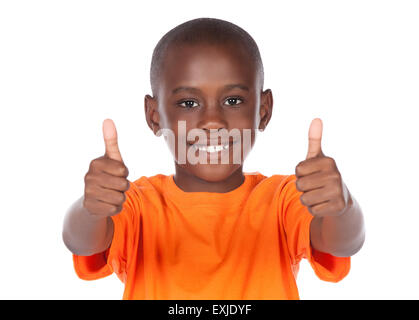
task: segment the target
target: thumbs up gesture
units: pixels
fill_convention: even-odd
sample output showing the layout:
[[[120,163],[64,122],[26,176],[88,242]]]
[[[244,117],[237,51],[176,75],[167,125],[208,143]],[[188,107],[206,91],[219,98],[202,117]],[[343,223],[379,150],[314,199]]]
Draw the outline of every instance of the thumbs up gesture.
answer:
[[[311,123],[308,136],[309,144],[306,159],[298,164],[295,169],[296,181],[296,188],[303,193],[300,198],[301,203],[306,206],[311,214],[315,216],[337,216],[344,212],[348,205],[349,192],[343,182],[339,171],[333,158],[324,155],[321,148],[322,133],[323,125],[321,119],[315,118]]]
[[[125,193],[131,185],[127,179],[129,173],[127,168],[123,162],[118,145],[117,133],[113,120],[107,119],[103,123],[103,134],[105,145],[105,154],[101,157],[92,160],[90,164],[89,169],[84,178],[85,184],[84,198],[83,205],[90,214],[100,217],[106,217],[114,215],[120,212],[125,201]]]

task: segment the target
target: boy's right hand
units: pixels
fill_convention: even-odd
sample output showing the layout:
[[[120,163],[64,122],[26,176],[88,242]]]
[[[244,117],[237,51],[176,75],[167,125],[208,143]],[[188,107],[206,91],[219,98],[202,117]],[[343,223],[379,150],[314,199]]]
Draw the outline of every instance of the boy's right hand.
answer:
[[[129,172],[127,168],[124,164],[118,146],[117,137],[117,133],[113,120],[107,119],[103,123],[103,134],[106,148],[105,155],[91,161],[88,171],[84,178],[85,184],[85,188],[83,205],[86,210],[93,215],[100,217],[108,217],[118,214],[121,210],[126,198],[124,192],[129,189],[130,184],[127,178]]]

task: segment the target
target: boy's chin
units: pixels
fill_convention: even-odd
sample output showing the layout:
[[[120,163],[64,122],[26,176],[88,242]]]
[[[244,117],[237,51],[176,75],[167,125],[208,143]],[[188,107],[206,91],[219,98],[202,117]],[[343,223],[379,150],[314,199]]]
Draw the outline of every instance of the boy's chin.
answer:
[[[198,164],[194,165],[190,165],[184,166],[182,167],[191,174],[195,176],[200,179],[210,182],[219,182],[225,180],[233,174],[237,170],[241,167],[241,164]]]

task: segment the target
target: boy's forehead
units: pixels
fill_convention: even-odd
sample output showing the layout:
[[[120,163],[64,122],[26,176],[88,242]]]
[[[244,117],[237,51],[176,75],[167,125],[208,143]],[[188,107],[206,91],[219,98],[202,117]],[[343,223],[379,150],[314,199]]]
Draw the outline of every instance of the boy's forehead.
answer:
[[[256,85],[258,74],[257,69],[255,64],[248,54],[236,46],[224,45],[197,44],[193,45],[174,46],[168,49],[163,65],[162,80],[164,84],[165,91],[170,90],[180,85],[196,86],[196,87],[208,85],[217,86],[223,86],[230,83],[240,83],[250,87]]]

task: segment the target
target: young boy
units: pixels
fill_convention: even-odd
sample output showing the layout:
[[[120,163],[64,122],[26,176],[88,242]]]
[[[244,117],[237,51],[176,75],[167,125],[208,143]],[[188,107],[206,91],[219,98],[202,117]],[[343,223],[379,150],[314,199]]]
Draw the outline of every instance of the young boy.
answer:
[[[74,203],[66,215],[63,231],[63,241],[72,253],[76,272],[80,278],[88,280],[98,279],[114,273],[125,283],[124,299],[299,299],[295,280],[301,258],[307,258],[318,277],[323,280],[337,282],[346,276],[350,268],[350,257],[360,249],[364,241],[364,227],[361,209],[343,182],[334,160],[324,155],[321,149],[322,121],[315,118],[310,126],[307,158],[296,166],[295,174],[266,177],[259,172],[243,173],[243,161],[255,142],[257,131],[264,131],[271,117],[273,101],[271,90],[263,90],[263,67],[257,45],[248,33],[234,24],[219,19],[201,18],[185,22],[168,32],[159,42],[154,51],[151,66],[151,84],[153,96],[145,95],[145,112],[147,124],[157,137],[163,134],[174,156],[175,174],[142,177],[133,182],[127,180],[128,172],[118,148],[116,128],[111,120],[104,120],[103,129],[106,150],[105,155],[93,160],[85,177],[84,196]]]

